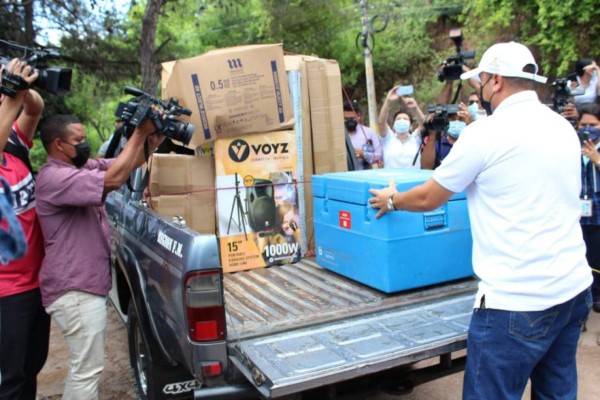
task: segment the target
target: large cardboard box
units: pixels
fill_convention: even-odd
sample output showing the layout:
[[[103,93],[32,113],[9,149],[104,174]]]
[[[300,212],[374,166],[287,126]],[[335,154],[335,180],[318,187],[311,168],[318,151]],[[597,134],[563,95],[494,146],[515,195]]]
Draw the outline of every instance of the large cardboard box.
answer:
[[[215,145],[218,227],[222,268],[225,273],[267,266],[298,262],[301,256],[300,230],[298,208],[295,131],[289,130],[274,132],[248,135],[230,139],[217,139]]]
[[[445,204],[436,210],[421,213],[404,211],[394,211],[379,219],[375,218],[377,210],[372,209],[368,201],[372,195],[368,192],[370,188],[381,189],[387,187],[393,178],[398,191],[405,191],[424,182],[431,177],[433,171],[408,169],[378,169],[326,174],[313,177],[314,208],[315,212],[316,262],[323,267],[387,293],[400,291],[472,276],[473,272],[471,260],[472,240],[465,193],[457,193]]]
[[[167,154],[154,154],[150,160],[149,197],[152,208],[163,216],[170,217],[179,216],[185,219],[187,226],[201,233],[215,233],[216,218],[215,187],[215,169],[213,157],[207,157]]]
[[[196,57],[168,62],[163,64],[163,99],[174,97],[180,99],[180,104],[193,112],[189,120],[197,127],[190,145],[195,147],[218,138],[237,136],[250,133],[274,131],[291,128],[293,123],[289,92],[283,57],[283,49],[281,44],[243,46],[214,50]]]
[[[294,119],[297,145],[297,172],[300,224],[302,235],[302,248],[307,249],[314,249],[314,239],[312,193],[310,179],[314,172],[313,164],[311,123],[310,112],[310,100],[308,86],[308,76],[305,59],[314,57],[299,55],[285,55],[284,58],[290,90]]]
[[[335,60],[315,59],[306,59],[310,100],[313,156],[314,162],[314,174],[320,174],[334,172],[342,172],[347,170],[347,163],[344,120],[343,115],[343,103],[340,67]]]

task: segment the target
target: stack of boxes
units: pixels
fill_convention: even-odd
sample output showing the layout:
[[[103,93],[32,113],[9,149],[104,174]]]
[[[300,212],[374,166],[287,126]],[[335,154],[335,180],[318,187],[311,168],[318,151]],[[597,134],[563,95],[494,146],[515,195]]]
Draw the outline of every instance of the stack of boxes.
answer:
[[[193,111],[189,121],[197,127],[189,146],[196,149],[197,156],[169,155],[154,155],[151,165],[150,203],[156,211],[168,217],[178,215],[184,217],[189,227],[201,233],[216,233],[219,238],[223,271],[229,272],[294,262],[314,246],[310,178],[313,173],[346,171],[346,160],[340,71],[335,61],[303,56],[284,56],[282,45],[275,44],[246,46],[211,51],[197,57],[164,63],[162,77],[163,98],[176,97],[182,106]]]

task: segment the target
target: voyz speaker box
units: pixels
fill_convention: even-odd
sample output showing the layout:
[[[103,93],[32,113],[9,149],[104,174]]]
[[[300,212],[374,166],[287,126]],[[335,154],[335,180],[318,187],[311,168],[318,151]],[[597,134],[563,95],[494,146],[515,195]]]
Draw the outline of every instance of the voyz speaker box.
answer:
[[[292,130],[246,135],[233,138],[218,139],[215,141],[217,222],[221,262],[224,273],[296,262],[301,258],[301,237],[298,193],[296,147],[296,133]]]

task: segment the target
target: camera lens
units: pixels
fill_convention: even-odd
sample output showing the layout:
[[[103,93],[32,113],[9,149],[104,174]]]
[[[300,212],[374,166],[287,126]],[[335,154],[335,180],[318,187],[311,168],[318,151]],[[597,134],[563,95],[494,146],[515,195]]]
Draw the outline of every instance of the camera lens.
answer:
[[[181,142],[186,145],[190,142],[192,137],[195,130],[195,126],[191,123],[187,123],[177,122],[174,127],[173,134],[171,137],[173,139]]]

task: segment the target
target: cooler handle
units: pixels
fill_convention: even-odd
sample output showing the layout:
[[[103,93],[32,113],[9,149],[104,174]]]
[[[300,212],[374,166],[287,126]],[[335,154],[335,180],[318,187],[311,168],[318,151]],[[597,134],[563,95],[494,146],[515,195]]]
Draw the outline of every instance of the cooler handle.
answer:
[[[423,213],[424,222],[424,226],[425,230],[430,230],[443,228],[447,226],[447,219],[445,207],[441,207],[433,211]]]

